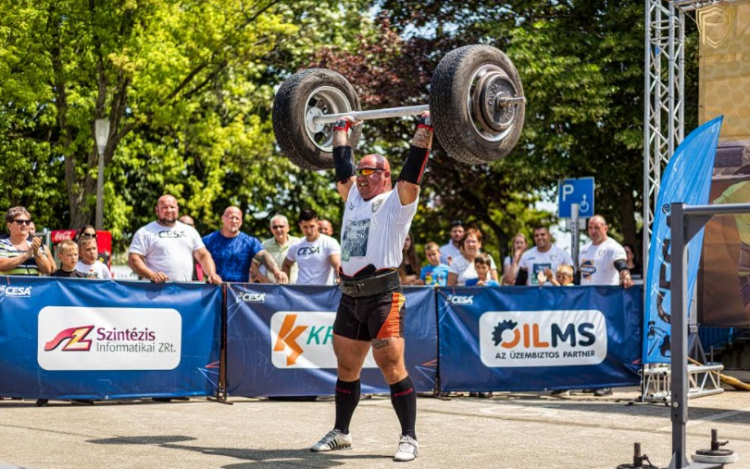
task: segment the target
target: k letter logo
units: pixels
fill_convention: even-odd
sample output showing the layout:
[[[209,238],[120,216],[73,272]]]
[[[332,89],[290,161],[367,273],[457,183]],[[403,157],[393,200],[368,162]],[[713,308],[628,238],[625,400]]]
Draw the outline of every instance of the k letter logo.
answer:
[[[298,337],[307,329],[307,326],[294,326],[297,316],[296,314],[290,314],[285,316],[274,345],[273,352],[283,352],[286,346],[293,352],[286,359],[287,366],[293,365],[302,354],[303,350],[297,342]]]

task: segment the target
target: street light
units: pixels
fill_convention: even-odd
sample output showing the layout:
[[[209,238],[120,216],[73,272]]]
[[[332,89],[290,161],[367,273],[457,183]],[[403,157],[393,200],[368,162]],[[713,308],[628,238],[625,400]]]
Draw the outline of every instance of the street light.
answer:
[[[109,137],[110,123],[107,118],[95,119],[95,138],[97,146],[99,158],[98,163],[97,193],[96,206],[96,217],[95,226],[97,230],[103,230],[103,191],[104,169],[104,153]]]

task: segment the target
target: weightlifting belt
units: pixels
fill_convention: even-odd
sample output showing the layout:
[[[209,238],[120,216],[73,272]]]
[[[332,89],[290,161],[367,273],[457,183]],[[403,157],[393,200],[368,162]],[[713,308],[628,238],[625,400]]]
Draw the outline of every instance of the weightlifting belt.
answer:
[[[400,287],[400,278],[397,270],[387,269],[389,270],[379,271],[359,277],[353,277],[347,278],[342,275],[339,286],[342,293],[350,297],[357,298],[365,297],[392,291]]]

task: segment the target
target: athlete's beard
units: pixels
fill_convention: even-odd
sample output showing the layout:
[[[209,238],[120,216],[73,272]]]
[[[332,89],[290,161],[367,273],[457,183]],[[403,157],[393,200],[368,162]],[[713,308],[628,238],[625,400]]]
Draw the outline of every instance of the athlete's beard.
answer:
[[[159,225],[160,224],[164,226],[174,226],[176,222],[176,217],[172,217],[171,219],[163,218],[158,218]]]

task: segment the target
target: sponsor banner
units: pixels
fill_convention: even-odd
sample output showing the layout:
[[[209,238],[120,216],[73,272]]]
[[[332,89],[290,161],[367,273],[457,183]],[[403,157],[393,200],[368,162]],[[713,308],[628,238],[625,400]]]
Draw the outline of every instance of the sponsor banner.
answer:
[[[440,288],[437,295],[439,333],[440,387],[447,391],[527,391],[636,385],[639,381],[643,307],[641,301],[642,287],[636,286],[626,290],[620,287],[571,287],[561,288],[527,287],[510,288],[506,287]]]
[[[607,354],[607,334],[605,317],[601,311],[593,310],[566,310],[546,311],[521,311],[501,312],[493,311],[482,314],[479,320],[480,350],[482,363],[488,367],[533,367],[587,365],[597,365],[605,359]]]
[[[337,369],[336,357],[332,352],[333,328],[335,317],[335,312],[296,311],[279,311],[271,316],[270,329],[272,347],[271,352],[273,366],[280,369],[306,368],[311,369]],[[363,368],[378,368],[370,350],[365,360]]]
[[[174,370],[180,363],[182,328],[182,317],[177,310],[169,308],[98,308],[50,306],[42,309],[38,317],[38,340],[37,357],[39,365],[46,370]]]
[[[227,290],[228,339],[227,346],[228,392],[235,396],[271,396],[326,395],[332,394],[336,380],[336,361],[332,346],[334,321],[341,294],[336,286],[287,286],[252,284],[229,284]],[[434,389],[437,361],[437,329],[435,311],[435,294],[432,288],[404,288],[407,308],[405,323],[406,351],[406,365],[418,391],[426,392]],[[365,360],[362,376],[362,393],[388,393],[389,389],[370,352]]]
[[[6,284],[0,293],[0,387],[0,395],[34,398],[63,399],[102,399],[212,395],[217,387],[222,288],[211,285],[189,284],[170,284],[158,285],[145,282],[122,282],[34,277],[5,277]]]
[[[649,261],[646,274],[646,296],[643,329],[647,331],[642,350],[644,363],[669,363],[671,359],[670,353],[671,319],[671,255],[670,203],[680,202],[690,205],[708,205],[715,156],[723,118],[718,117],[696,129],[682,142],[673,155],[664,171],[655,209],[652,236],[649,252]],[[686,296],[688,303],[686,310],[690,311],[694,291],[696,287],[702,247],[704,230],[703,229],[688,243],[688,252]]]

